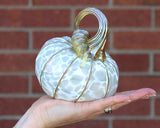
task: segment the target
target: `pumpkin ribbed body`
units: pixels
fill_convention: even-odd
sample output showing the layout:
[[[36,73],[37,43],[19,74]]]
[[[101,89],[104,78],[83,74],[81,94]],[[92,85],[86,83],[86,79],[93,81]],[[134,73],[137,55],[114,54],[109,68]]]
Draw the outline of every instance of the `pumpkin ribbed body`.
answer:
[[[106,53],[106,60],[103,62],[99,60],[95,60],[92,58],[87,58],[86,62],[84,66],[85,67],[81,67],[82,59],[78,57],[73,49],[72,43],[71,42],[71,38],[66,36],[67,37],[58,38],[54,38],[47,41],[43,46],[36,59],[36,69],[35,67],[37,77],[43,89],[48,95],[57,99],[61,99],[71,101],[89,101],[99,99],[105,97],[112,96],[116,91],[118,84],[118,80],[119,74],[117,65],[113,59]]]

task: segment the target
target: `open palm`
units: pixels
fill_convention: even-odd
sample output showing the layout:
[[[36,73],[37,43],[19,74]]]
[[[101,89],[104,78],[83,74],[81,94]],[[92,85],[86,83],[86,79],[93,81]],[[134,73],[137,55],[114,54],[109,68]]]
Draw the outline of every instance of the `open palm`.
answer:
[[[118,93],[115,95],[111,97],[101,99],[93,101],[87,102],[77,102],[77,103],[60,100],[53,99],[47,96],[44,96],[37,100],[26,113],[17,124],[15,127],[16,128],[22,127],[22,122],[28,122],[28,126],[35,126],[33,127],[36,128],[51,128],[65,125],[80,121],[85,120],[91,119],[103,113],[104,113],[104,109],[108,107],[112,107],[112,110],[118,109],[120,107],[134,101],[151,97],[156,95],[156,92],[153,90],[148,88],[144,88],[142,89],[129,91]]]

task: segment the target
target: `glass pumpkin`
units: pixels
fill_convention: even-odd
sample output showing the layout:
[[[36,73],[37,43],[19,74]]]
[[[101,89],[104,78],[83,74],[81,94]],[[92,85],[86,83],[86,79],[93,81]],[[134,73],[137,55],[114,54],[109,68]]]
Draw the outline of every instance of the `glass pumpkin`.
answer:
[[[44,44],[36,58],[35,71],[40,84],[45,93],[52,97],[56,99],[60,99],[64,100],[77,102],[78,101],[90,101],[114,95],[117,89],[118,83],[119,74],[118,67],[116,63],[105,50],[105,46],[107,35],[108,28],[107,25],[107,20],[104,14],[99,10],[95,8],[87,8],[82,10],[75,19],[74,30],[73,34],[71,38],[67,36],[53,38],[49,40]],[[99,24],[99,28],[97,33],[94,37],[90,37],[89,33],[85,30],[79,29],[79,25],[81,20],[88,14],[94,15],[98,20]]]

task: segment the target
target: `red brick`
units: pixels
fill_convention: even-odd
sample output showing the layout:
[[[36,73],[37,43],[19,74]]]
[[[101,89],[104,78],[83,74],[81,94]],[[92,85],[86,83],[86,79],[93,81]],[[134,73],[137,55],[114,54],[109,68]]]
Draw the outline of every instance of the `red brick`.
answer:
[[[73,124],[60,127],[57,128],[108,128],[108,121],[106,120],[90,120],[88,121],[84,121],[77,123],[75,123]]]
[[[25,113],[28,108],[32,105],[35,100],[38,100],[35,98],[0,98],[0,103],[1,107],[0,111],[0,115],[21,115]]]
[[[1,9],[0,12],[0,16],[3,17],[0,21],[0,27],[68,27],[70,24],[70,11],[66,9],[67,10],[51,9],[34,9],[30,10],[26,9]]]
[[[160,124],[160,120],[114,120],[113,123],[113,128],[159,128]]]
[[[138,116],[142,115],[141,116],[145,115],[149,115],[150,113],[150,104],[149,100],[139,100],[141,101],[137,101],[129,104],[118,109],[114,111],[113,112],[111,115],[120,116],[124,115],[133,116]]]
[[[116,5],[159,5],[160,4],[160,0],[113,0],[113,3]]]
[[[36,54],[28,53],[24,53],[18,54],[20,53],[5,54],[1,53],[0,56],[0,71],[2,72],[6,72],[10,71],[8,72],[20,71],[24,71],[28,72],[30,71],[34,71],[34,67],[35,63]]]
[[[156,71],[160,71],[160,54],[156,54],[154,58],[154,65],[155,63],[154,67],[155,72]]]
[[[15,6],[23,5],[27,5],[28,4],[28,0],[0,0],[0,5],[10,6],[17,5]]]
[[[126,32],[118,31],[120,32],[115,32],[114,35],[114,47],[117,49],[160,49],[160,41],[159,43],[160,37],[160,32],[153,32],[155,31],[147,32],[138,32],[124,31]]]
[[[160,108],[159,110],[160,106],[160,98],[157,98],[155,104],[155,111],[156,115],[160,115]]]
[[[149,59],[148,55],[144,54],[113,54],[112,56],[115,60],[117,63],[119,67],[119,70],[122,72],[144,72],[148,71],[149,67]]]
[[[73,5],[71,6],[76,5],[85,5],[83,6],[90,5],[106,5],[108,2],[108,0],[99,0],[101,1],[93,0],[75,0],[77,1],[73,0],[66,0],[68,1],[64,0],[44,0],[46,1],[42,0],[33,0],[33,4],[36,5]]]
[[[41,32],[43,31],[37,31],[33,33],[33,46],[36,50],[37,49],[41,48],[44,43],[48,40],[55,37],[70,36],[72,35],[71,32],[61,32],[47,31],[43,32],[45,31]]]
[[[27,93],[28,89],[28,78],[25,76],[0,76],[1,85],[0,88],[0,93]]]
[[[155,89],[157,93],[160,93],[160,85],[159,87],[160,80],[160,76],[120,76],[119,81],[118,91],[120,92],[123,91],[134,90],[142,88],[150,88]]]
[[[109,27],[150,27],[151,11],[148,9],[109,9],[105,10],[100,10],[106,15],[106,19],[107,17],[109,23]],[[88,15],[90,16],[86,16],[82,21],[81,26],[88,27],[97,27],[98,25],[97,19],[92,15]],[[77,10],[76,13],[77,15],[80,10]]]
[[[17,120],[6,120],[2,119],[1,121],[0,119],[0,124],[1,128],[11,128],[16,124]]]
[[[35,93],[44,93],[41,87],[41,85],[40,85],[36,76],[32,76],[32,92]]]
[[[28,34],[25,32],[9,32],[5,31],[7,32],[0,32],[0,43],[1,41],[0,45],[0,49],[27,49],[28,47]]]

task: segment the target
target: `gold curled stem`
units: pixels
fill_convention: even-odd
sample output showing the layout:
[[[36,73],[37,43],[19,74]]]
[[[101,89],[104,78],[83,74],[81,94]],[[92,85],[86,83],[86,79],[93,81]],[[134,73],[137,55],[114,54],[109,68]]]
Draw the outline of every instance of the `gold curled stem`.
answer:
[[[96,19],[97,17],[99,23],[99,27],[97,32],[95,36],[89,39],[87,43],[89,45],[89,49],[92,54],[94,55],[94,59],[97,60],[105,61],[106,57],[105,52],[105,46],[107,34],[108,28],[108,23],[106,18],[104,14],[99,10],[95,8],[87,8],[83,10],[77,15],[76,19],[75,17],[74,30],[80,29],[79,28],[80,21],[85,17],[85,16],[90,14],[96,16]]]

